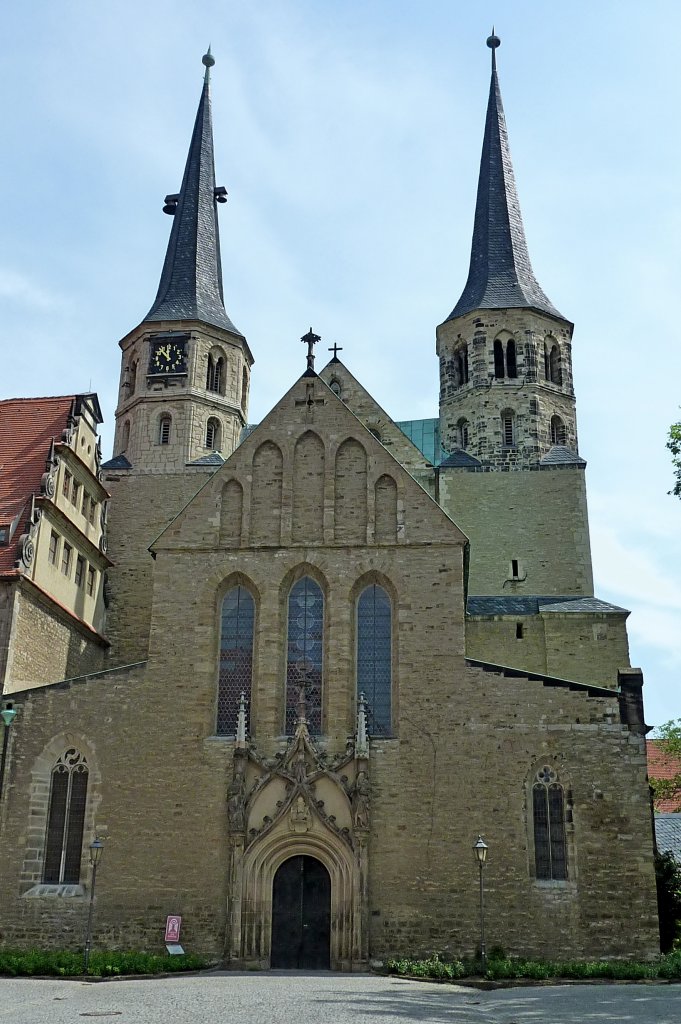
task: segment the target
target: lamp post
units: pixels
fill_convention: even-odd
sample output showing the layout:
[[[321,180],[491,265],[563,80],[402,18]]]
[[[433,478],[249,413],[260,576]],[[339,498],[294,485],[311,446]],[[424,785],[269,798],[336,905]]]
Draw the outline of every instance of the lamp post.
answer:
[[[484,917],[484,892],[483,871],[486,861],[488,847],[480,834],[473,848],[479,867],[479,888],[480,910],[480,953],[483,971],[485,974],[487,965],[487,960],[485,940]]]
[[[3,735],[2,752],[0,756],[0,798],[2,797],[5,769],[9,739],[10,727],[16,716],[17,712],[10,703],[0,710],[0,716],[4,724]]]
[[[89,845],[90,859],[90,863],[92,867],[92,872],[89,907],[84,956],[84,973],[87,974],[89,965],[90,952],[95,891],[97,868],[100,861],[104,845],[102,839],[96,836]]]

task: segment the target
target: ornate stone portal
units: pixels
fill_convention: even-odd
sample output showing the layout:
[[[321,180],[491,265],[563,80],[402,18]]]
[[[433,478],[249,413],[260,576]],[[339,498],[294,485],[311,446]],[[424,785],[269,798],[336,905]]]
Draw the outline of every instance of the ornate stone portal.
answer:
[[[370,820],[369,754],[364,699],[360,700],[355,738],[349,739],[345,752],[335,756],[326,755],[309,736],[304,692],[301,688],[295,732],[285,751],[265,760],[247,738],[245,702],[241,699],[234,752],[234,772],[228,792],[230,859],[228,898],[227,958],[233,967],[270,967],[273,880],[277,869],[292,856],[311,856],[323,863],[331,879],[330,953],[332,970],[361,970],[368,963],[368,843]]]

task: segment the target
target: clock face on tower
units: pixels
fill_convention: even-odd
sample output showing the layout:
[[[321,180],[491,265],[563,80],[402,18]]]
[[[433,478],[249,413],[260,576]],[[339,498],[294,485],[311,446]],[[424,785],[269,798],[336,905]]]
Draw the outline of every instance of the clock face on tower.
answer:
[[[165,339],[161,341],[156,341],[152,345],[149,374],[181,374],[186,372],[186,357],[184,341]]]

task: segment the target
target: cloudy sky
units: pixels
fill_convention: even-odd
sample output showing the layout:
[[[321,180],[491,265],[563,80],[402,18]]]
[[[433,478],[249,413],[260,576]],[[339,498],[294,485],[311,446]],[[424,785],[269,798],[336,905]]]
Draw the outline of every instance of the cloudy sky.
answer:
[[[645,669],[647,719],[652,725],[681,716],[681,502],[667,495],[673,480],[664,436],[681,403],[680,251],[681,223],[681,85],[674,55],[681,33],[681,4],[664,0],[548,4],[543,0],[257,0],[119,0],[115,3],[34,0],[5,10],[0,45],[1,134],[0,301],[3,323],[0,397],[98,390],[105,416],[104,449],[109,455],[119,362],[118,339],[142,319],[155,295],[171,221],[161,213],[163,196],[178,190],[202,80],[201,56],[210,41],[217,61],[212,77],[217,177],[231,195],[220,215],[227,310],[256,355],[249,419],[258,421],[304,368],[300,337],[311,324],[328,345],[338,342],[348,365],[396,420],[436,415],[438,385],[434,327],[448,315],[465,283],[489,73],[487,36],[494,21],[503,44],[497,56],[516,175],[534,269],[549,298],[575,323],[574,356],[581,452],[586,459],[597,595],[628,607],[632,663]]]

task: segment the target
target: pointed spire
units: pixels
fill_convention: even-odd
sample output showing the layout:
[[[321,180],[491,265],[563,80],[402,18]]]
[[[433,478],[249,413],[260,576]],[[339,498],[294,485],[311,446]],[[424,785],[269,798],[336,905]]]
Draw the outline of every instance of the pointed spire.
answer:
[[[482,308],[533,308],[560,319],[565,319],[552,304],[539,286],[531,266],[516,187],[496,66],[496,50],[501,43],[493,31],[486,44],[492,49],[491,81],[480,168],[469,273],[463,292],[448,320]]]
[[[205,68],[204,82],[181,187],[179,194],[167,196],[163,211],[173,215],[174,219],[157,295],[145,321],[197,319],[240,335],[225,311],[222,282],[217,202],[226,202],[226,190],[222,187],[216,188],[215,180],[210,92],[210,68],[216,63],[209,49],[202,59]]]

